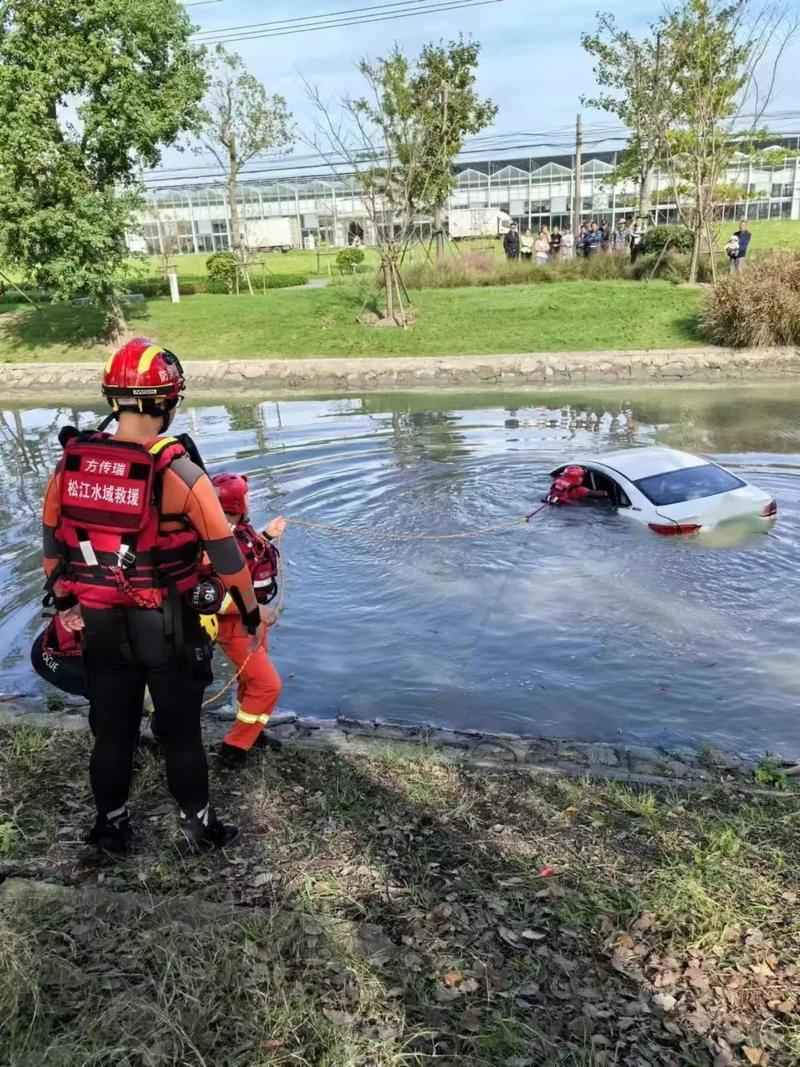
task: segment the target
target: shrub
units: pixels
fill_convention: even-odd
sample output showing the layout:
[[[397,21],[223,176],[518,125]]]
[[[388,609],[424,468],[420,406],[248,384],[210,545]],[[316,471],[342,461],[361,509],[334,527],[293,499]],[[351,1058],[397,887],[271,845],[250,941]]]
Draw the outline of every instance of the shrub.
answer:
[[[648,230],[645,237],[644,249],[647,254],[656,254],[662,251],[669,241],[671,251],[691,253],[693,241],[692,235],[684,226],[676,225],[660,225]]]
[[[280,288],[305,285],[308,281],[308,276],[297,273],[287,273],[283,274],[265,274],[263,280],[264,287],[268,289]],[[253,276],[252,281],[254,289],[261,285]]]
[[[235,256],[229,252],[219,252],[210,256],[206,261],[206,267],[210,283],[215,287],[208,290],[215,292],[232,292],[235,286],[237,271],[237,262]]]
[[[364,261],[365,255],[363,250],[359,247],[351,247],[340,250],[336,257],[336,264],[341,274],[353,273],[355,268]]]
[[[701,317],[703,332],[711,342],[730,347],[750,347],[800,344],[800,252],[775,251],[747,261],[741,272],[723,277],[708,295]]]
[[[147,279],[130,283],[127,290],[132,293],[137,293],[149,298],[170,295],[170,289],[168,280],[164,278],[158,279]],[[195,295],[203,290],[203,286],[196,282],[179,282],[179,291],[181,295]]]

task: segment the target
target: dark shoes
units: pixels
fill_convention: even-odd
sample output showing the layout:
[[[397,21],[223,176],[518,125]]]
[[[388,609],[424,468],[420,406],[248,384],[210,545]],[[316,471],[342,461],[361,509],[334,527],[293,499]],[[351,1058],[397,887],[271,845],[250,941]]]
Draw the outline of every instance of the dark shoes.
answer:
[[[187,851],[195,853],[224,848],[234,843],[239,838],[239,830],[236,826],[220,823],[213,809],[208,805],[196,814],[187,816],[183,812],[179,812],[179,826],[184,838]]]
[[[117,811],[104,815],[98,815],[94,826],[87,836],[87,843],[95,846],[98,850],[116,855],[125,855],[131,851],[133,838],[128,808],[126,806]]]
[[[237,770],[243,767],[247,758],[247,751],[236,746],[230,745],[223,741],[218,751],[218,761],[225,769]]]

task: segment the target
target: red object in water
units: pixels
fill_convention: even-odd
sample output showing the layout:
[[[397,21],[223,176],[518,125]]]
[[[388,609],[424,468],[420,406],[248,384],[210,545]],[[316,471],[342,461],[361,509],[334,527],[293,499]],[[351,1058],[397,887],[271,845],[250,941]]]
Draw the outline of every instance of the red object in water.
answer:
[[[689,535],[697,533],[702,527],[698,524],[683,524],[675,523],[665,524],[649,523],[648,526],[650,530],[662,536],[672,536]]]
[[[549,865],[545,865],[540,868],[538,872],[537,877],[542,878],[550,877],[558,874],[557,869]]]

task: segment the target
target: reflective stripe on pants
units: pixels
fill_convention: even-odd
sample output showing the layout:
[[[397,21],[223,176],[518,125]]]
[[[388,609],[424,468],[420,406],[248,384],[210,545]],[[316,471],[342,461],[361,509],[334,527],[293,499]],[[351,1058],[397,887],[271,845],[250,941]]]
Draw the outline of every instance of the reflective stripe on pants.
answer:
[[[251,748],[268,722],[280,696],[281,680],[268,655],[266,638],[264,645],[251,655],[250,648],[251,639],[242,626],[238,613],[220,616],[219,644],[237,671],[244,665],[238,680],[238,709],[235,723],[224,740],[226,744],[246,750]]]

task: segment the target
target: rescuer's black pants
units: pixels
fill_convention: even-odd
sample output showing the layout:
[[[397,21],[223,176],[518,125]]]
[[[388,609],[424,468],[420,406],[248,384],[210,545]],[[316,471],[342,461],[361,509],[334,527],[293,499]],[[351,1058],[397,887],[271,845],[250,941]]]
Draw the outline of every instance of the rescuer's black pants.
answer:
[[[154,707],[153,730],[164,751],[168,788],[185,814],[198,813],[208,802],[208,767],[201,734],[201,707],[205,688],[212,679],[210,645],[194,613],[178,604],[174,610],[168,605],[163,611],[133,607],[107,610],[82,609],[85,622],[84,655],[87,682],[95,723],[95,741],[90,764],[90,778],[98,811],[102,816],[119,809],[127,802],[131,782],[134,752],[140,727],[145,687],[149,689]]]

